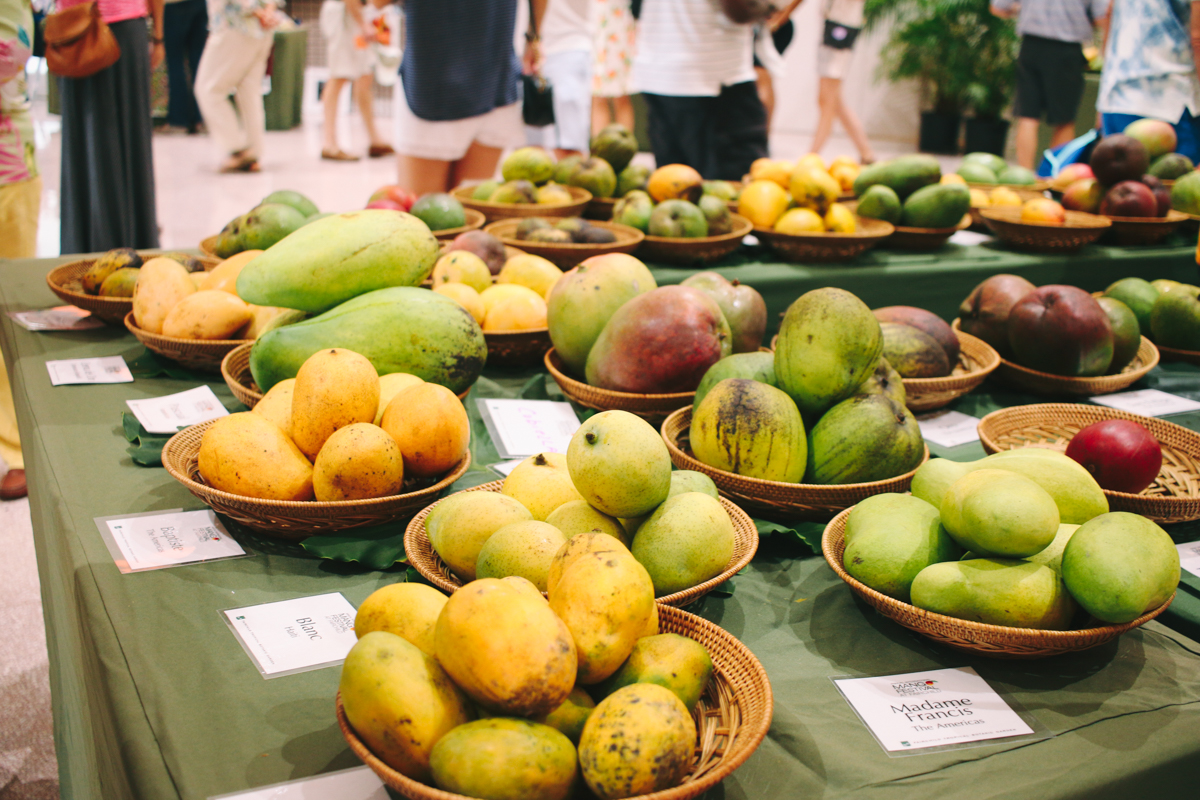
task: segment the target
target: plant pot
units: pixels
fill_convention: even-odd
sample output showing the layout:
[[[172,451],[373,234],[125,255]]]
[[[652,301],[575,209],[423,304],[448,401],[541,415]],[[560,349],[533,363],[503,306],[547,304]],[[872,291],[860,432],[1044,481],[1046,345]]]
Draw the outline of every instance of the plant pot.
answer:
[[[958,133],[962,117],[958,114],[948,114],[936,112],[921,112],[919,139],[919,150],[922,152],[944,154],[958,154]]]
[[[965,149],[968,153],[975,152],[985,152],[995,154],[1003,157],[1010,121],[1001,118],[975,117],[966,119],[965,144]]]

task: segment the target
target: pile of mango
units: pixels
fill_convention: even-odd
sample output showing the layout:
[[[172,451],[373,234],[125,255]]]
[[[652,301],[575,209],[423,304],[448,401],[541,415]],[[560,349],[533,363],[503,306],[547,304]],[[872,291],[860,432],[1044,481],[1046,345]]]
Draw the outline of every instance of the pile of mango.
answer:
[[[684,164],[668,164],[658,168],[648,177],[643,188],[629,189],[613,207],[612,221],[638,229],[649,235],[664,238],[697,238],[730,234],[734,228],[729,202],[738,197],[739,190],[731,183],[724,181],[704,181],[696,170]]]
[[[857,504],[846,519],[844,565],[847,573],[879,592],[933,612],[977,622],[1014,627],[1063,630],[1087,626],[1086,614],[1105,623],[1128,623],[1171,598],[1180,578],[1180,558],[1171,538],[1152,521],[1128,512],[1109,512],[1107,498],[1088,470],[1061,452],[1033,447],[1005,451],[968,464],[935,458],[916,471],[911,495],[881,494]]]
[[[248,212],[231,220],[218,235],[213,250],[219,258],[227,258],[245,250],[265,250],[309,222],[324,216],[310,199],[299,193],[291,190],[280,190],[270,194]]]
[[[747,353],[718,360],[704,376],[696,392],[690,431],[690,444],[695,457],[707,465],[742,476],[790,483],[835,484],[871,482],[894,477],[915,469],[924,457],[924,442],[914,416],[908,411],[902,378],[883,355],[888,338],[876,316],[854,294],[832,287],[807,292],[786,311],[774,353]],[[913,339],[917,332],[898,331]]]
[[[524,578],[482,579],[469,583],[449,597],[421,584],[395,584],[376,591],[360,606],[354,628],[359,639],[343,663],[339,691],[347,721],[376,756],[407,777],[468,797],[566,800],[589,790],[602,800],[615,800],[675,787],[690,772],[698,729],[692,716],[713,672],[712,660],[701,643],[677,634],[659,634],[657,611],[646,573],[619,542],[602,533],[577,536],[555,556],[556,579],[547,600]]]
[[[1001,156],[984,152],[974,152],[966,155],[956,173],[969,184],[1016,186],[1031,186],[1037,182],[1037,176],[1033,171],[1015,164],[1009,164]]]
[[[794,162],[760,159],[751,164],[750,181],[742,190],[738,200],[738,213],[751,221],[755,226],[789,234],[798,234],[826,232],[853,233],[857,228],[855,214],[836,200],[853,187],[860,174],[860,167],[849,158],[840,155],[827,168],[823,158],[811,152]]]
[[[554,559],[564,546],[578,544],[582,536],[603,533],[628,549],[646,572],[656,597],[687,589],[720,574],[733,556],[735,536],[732,520],[719,501],[716,485],[705,475],[690,471],[672,471],[669,453],[657,431],[641,418],[623,411],[608,411],[593,416],[574,434],[566,454],[542,453],[525,460],[510,473],[499,492],[460,492],[440,502],[428,516],[425,527],[432,547],[460,580],[521,576],[543,591],[552,591],[555,578]]]
[[[252,410],[219,418],[202,436],[198,460],[199,473],[207,484],[219,490],[260,499],[296,501],[332,501],[369,499],[402,493],[405,482],[428,482],[445,474],[460,462],[469,448],[470,426],[463,404],[449,389],[400,372],[380,376],[367,358],[347,349],[333,348],[320,351],[305,360],[295,378],[276,383]]]
[[[971,195],[963,179],[942,176],[939,163],[934,157],[923,155],[908,155],[875,164],[862,170],[854,184],[854,192],[860,198],[855,212],[860,216],[884,220],[896,225],[919,228],[942,229],[954,227],[960,224],[971,207]]]
[[[468,311],[485,332],[506,332],[545,329],[547,325],[547,297],[563,274],[555,264],[539,256],[523,253],[509,258],[494,279],[487,264],[477,255],[467,250],[452,250],[439,258],[432,273],[433,291],[452,299]]]
[[[587,220],[580,217],[571,217],[560,219],[548,219],[540,217],[527,217],[519,223],[513,235],[517,240],[551,244],[607,244],[617,242],[616,234],[610,229],[592,224]]]
[[[1166,279],[1158,279],[1150,282],[1138,277],[1129,277],[1115,282],[1105,290],[1104,297],[1119,301],[1128,307],[1136,318],[1141,334],[1162,346],[1182,350],[1200,350],[1200,287]]]

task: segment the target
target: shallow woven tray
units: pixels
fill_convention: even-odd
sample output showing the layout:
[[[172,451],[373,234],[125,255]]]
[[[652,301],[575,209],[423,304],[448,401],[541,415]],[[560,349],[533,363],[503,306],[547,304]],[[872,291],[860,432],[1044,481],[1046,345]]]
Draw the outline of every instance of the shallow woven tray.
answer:
[[[1006,188],[1016,193],[1023,201],[1045,196],[1044,192],[1051,187],[1049,181],[1038,181],[1033,184],[985,184],[969,182],[965,185],[970,189],[975,189],[990,193],[993,189]]]
[[[439,241],[447,242],[452,240],[457,236],[465,232],[482,228],[487,221],[485,215],[481,212],[473,208],[464,207],[465,223],[463,226],[445,229],[435,230],[431,231]]]
[[[565,217],[580,216],[592,197],[591,193],[579,187],[570,186],[566,187],[574,199],[571,203],[548,204],[528,203],[496,203],[471,199],[475,186],[467,185],[452,189],[451,194],[459,200],[464,207],[482,212],[489,223],[504,218],[537,216],[550,217]]]
[[[723,571],[712,578],[688,589],[658,597],[658,603],[679,607],[685,606],[702,597],[731,578],[753,559],[759,540],[756,526],[748,515],[729,500],[721,498],[721,504],[729,515],[735,529],[735,542],[733,555]],[[463,585],[433,549],[427,534],[425,521],[441,499],[418,513],[408,524],[404,537],[405,551],[410,565],[437,587],[451,594]],[[464,490],[468,492],[481,491],[500,492],[505,481],[497,480]]]
[[[1066,211],[1066,223],[1060,226],[1020,221],[1021,207],[991,207],[980,209],[979,214],[987,226],[996,237],[1020,250],[1039,253],[1059,253],[1072,252],[1098,240],[1112,224],[1106,217],[1076,211]]]
[[[544,356],[544,365],[566,396],[582,406],[600,411],[623,410],[639,416],[656,425],[677,409],[692,405],[696,392],[687,392],[660,394],[643,394],[614,391],[591,386],[566,374],[566,366],[552,347]]]
[[[608,253],[633,253],[645,237],[642,231],[632,227],[611,222],[593,221],[592,226],[608,229],[616,235],[618,241],[606,244],[546,243],[519,239],[515,237],[516,229],[522,220],[506,219],[489,224],[484,230],[498,238],[507,246],[518,247],[525,251],[545,258],[564,270],[571,269],[587,258]]]
[[[749,220],[737,214],[732,214],[733,224],[733,232],[716,236],[693,238],[671,238],[646,235],[637,251],[637,255],[641,260],[685,266],[703,264],[718,260],[735,251],[741,245],[743,238],[753,230],[753,225]]]
[[[634,796],[628,800],[689,800],[716,786],[746,761],[763,740],[770,726],[773,710],[772,690],[765,670],[749,649],[721,627],[682,610],[659,604],[659,632],[683,635],[703,645],[714,663],[713,675],[692,715],[697,727],[697,741],[691,769],[679,786],[653,793]],[[379,760],[358,737],[346,719],[339,694],[336,700],[336,710],[339,727],[354,753],[375,772],[388,787],[413,800],[468,800],[464,796],[440,790],[406,777]]]
[[[540,364],[545,354],[552,346],[547,327],[532,330],[503,332],[484,331],[484,337],[488,347],[487,363],[491,365],[514,366],[530,366]]]
[[[1156,345],[1160,353],[1161,360],[1165,362],[1181,362],[1200,365],[1200,351],[1185,350],[1170,348],[1160,345]]]
[[[959,359],[950,376],[938,378],[904,378],[903,383],[906,394],[906,406],[912,412],[923,412],[941,408],[974,389],[984,381],[988,375],[1000,366],[1001,359],[997,351],[981,339],[955,330],[960,346]]]
[[[891,492],[900,493],[907,492],[916,469],[895,477],[874,482],[834,485],[821,485],[773,481],[741,476],[704,464],[692,455],[688,439],[692,410],[689,406],[673,412],[662,424],[662,436],[667,445],[672,461],[677,468],[702,472],[713,479],[721,493],[745,509],[761,516],[787,520],[804,519],[824,521],[841,511],[872,495]],[[926,445],[921,463],[928,461],[929,453]]]
[[[117,326],[123,325],[125,317],[132,309],[132,298],[104,297],[89,294],[84,291],[81,284],[81,277],[92,267],[96,259],[86,259],[61,265],[50,271],[46,276],[47,283],[52,292],[65,302],[87,311],[105,323]],[[211,258],[207,256],[197,256],[197,260],[203,264],[206,270],[210,270],[219,263],[219,259]],[[145,259],[153,258],[161,253],[138,252]]]
[[[997,377],[1012,385],[1036,394],[1090,396],[1113,393],[1127,388],[1143,377],[1160,362],[1159,350],[1143,335],[1138,352],[1133,361],[1118,374],[1093,377],[1070,377],[1055,375],[1027,368],[1003,358],[996,372]]]
[[[216,254],[215,247],[218,236],[214,235],[201,240],[199,244],[199,248],[204,255],[210,258],[221,260],[221,257]]]
[[[469,452],[457,466],[439,480],[405,481],[407,493],[374,499],[325,502],[262,500],[221,491],[208,486],[201,477],[197,465],[201,439],[214,420],[185,428],[168,440],[162,451],[162,463],[169,473],[193,494],[215,510],[246,526],[278,539],[298,541],[313,535],[390,522],[412,515],[430,502],[437,494],[464,474],[470,465],[471,459]]]
[[[754,235],[784,260],[792,262],[833,263],[851,260],[870,249],[891,235],[895,229],[892,224],[882,220],[861,217],[857,217],[857,230],[853,233],[817,232],[806,234],[789,234],[758,227],[753,229]]]
[[[1189,219],[1186,213],[1171,209],[1166,217],[1130,217],[1106,216],[1112,222],[1111,235],[1117,245],[1124,246],[1155,244],[1168,236],[1185,221]]]
[[[1088,649],[1107,643],[1127,631],[1140,626],[1160,615],[1174,599],[1174,595],[1159,607],[1128,623],[1114,625],[1088,619],[1097,626],[1063,632],[994,625],[955,618],[924,610],[877,592],[849,575],[842,565],[845,547],[844,529],[850,508],[838,514],[827,526],[822,537],[822,550],[827,562],[834,571],[852,590],[884,616],[938,643],[960,650],[998,659],[1028,659],[1041,658]]]
[[[1200,519],[1200,433],[1164,420],[1100,406],[1060,403],[1047,403],[1006,408],[986,415],[978,425],[981,444],[988,454],[1033,445],[1064,451],[1072,437],[1085,427],[1104,420],[1117,419],[1130,420],[1143,426],[1159,441],[1163,454],[1163,465],[1154,483],[1138,495],[1105,490],[1111,510],[1136,513],[1160,523],[1172,523]]]
[[[124,319],[125,326],[146,348],[163,357],[176,362],[185,367],[196,370],[216,372],[220,371],[222,362],[226,355],[234,349],[253,340],[204,340],[179,338],[150,333],[138,328],[131,310]]]
[[[613,214],[615,205],[621,198],[611,197],[593,197],[586,206],[582,215],[585,219],[597,221],[611,221]]]

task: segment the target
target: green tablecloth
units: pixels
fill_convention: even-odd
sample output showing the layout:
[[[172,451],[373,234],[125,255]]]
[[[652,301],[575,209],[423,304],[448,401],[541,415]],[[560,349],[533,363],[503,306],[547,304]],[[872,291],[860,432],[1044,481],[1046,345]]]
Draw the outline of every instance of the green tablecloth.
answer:
[[[304,83],[304,72],[307,54],[308,29],[302,26],[294,30],[275,32],[271,68],[271,90],[264,98],[266,130],[288,130],[301,124]]]
[[[192,800],[354,765],[331,713],[339,670],[328,669],[263,681],[221,621],[220,609],[333,591],[358,605],[373,589],[401,578],[398,569],[383,574],[312,558],[298,546],[243,535],[253,558],[120,575],[92,522],[98,516],[201,505],[161,469],[137,467],[127,457],[118,419],[126,399],[160,396],[197,385],[194,381],[139,379],[134,384],[50,387],[45,359],[142,354],[142,347],[121,329],[35,335],[2,318],[0,333],[17,403],[30,483],[30,498],[46,619],[62,796]],[[1018,798],[1112,798],[1193,792],[1200,768],[1200,643],[1157,622],[1088,653],[1029,663],[991,661],[935,647],[880,617],[855,599],[822,560],[767,540],[752,566],[734,579],[732,597],[709,597],[692,609],[739,636],[762,661],[772,681],[776,701],[771,736],[742,768],[709,797]],[[1057,735],[1053,739],[894,759],[884,754],[833,688],[830,676],[883,674],[971,665]],[[0,263],[0,298],[5,312],[56,304],[43,279],[55,260]],[[539,374],[532,370],[489,370],[474,396],[513,396]],[[1153,381],[1200,396],[1200,380],[1193,369],[1173,368],[1156,371]],[[477,423],[473,448],[478,463],[458,487],[494,478],[481,467],[496,457]],[[989,392],[960,402],[968,413],[1031,398]],[[208,382],[225,403],[236,404],[222,382]],[[769,276],[769,267],[736,267]],[[954,456],[973,457],[967,447]]]

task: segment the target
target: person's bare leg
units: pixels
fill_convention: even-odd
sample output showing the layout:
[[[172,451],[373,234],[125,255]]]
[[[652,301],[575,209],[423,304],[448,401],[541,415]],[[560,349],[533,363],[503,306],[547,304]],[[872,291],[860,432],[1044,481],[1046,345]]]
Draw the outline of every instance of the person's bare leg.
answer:
[[[376,129],[373,110],[373,94],[372,90],[373,78],[372,73],[367,73],[354,81],[354,93],[371,145],[375,146],[388,144],[379,136]]]
[[[418,196],[434,192],[446,192],[452,185],[450,180],[451,162],[397,154],[398,184],[410,190]]]
[[[573,156],[582,156],[582,152],[575,150],[569,150],[558,148],[553,149],[557,160]]]
[[[772,76],[765,68],[759,67],[755,67],[756,79],[756,88],[760,99],[766,111],[767,123],[769,130],[774,108],[775,99]]]
[[[818,101],[819,111],[819,117],[810,151],[818,154],[826,142],[832,130],[833,122],[837,115],[837,104],[840,87],[840,80],[822,77],[819,81]]]
[[[502,153],[502,149],[480,144],[478,141],[473,141],[464,157],[451,164],[449,177],[452,181],[446,190],[459,185],[468,180],[487,180],[493,178]]]
[[[860,120],[850,107],[846,105],[840,93],[840,80],[836,95],[837,116],[859,153],[861,162],[865,164],[874,163],[875,155]]]
[[[324,129],[323,134],[324,142],[323,149],[331,151],[338,151],[337,136],[337,123],[338,101],[341,90],[348,80],[341,78],[330,78],[325,84],[322,94],[322,99],[324,110]]]
[[[597,133],[612,121],[612,113],[609,103],[609,98],[594,95],[592,101],[593,105],[592,114],[592,130],[593,134]]]
[[[1030,169],[1034,169],[1034,163],[1040,122],[1037,118],[1021,117],[1018,118],[1015,144],[1017,161],[1020,166]]]
[[[615,121],[631,131],[635,129],[635,114],[633,104],[630,96],[622,96],[613,99],[613,103],[615,108]]]
[[[1050,147],[1055,148],[1063,145],[1073,140],[1076,134],[1074,121],[1065,123],[1054,128],[1050,142]]]

